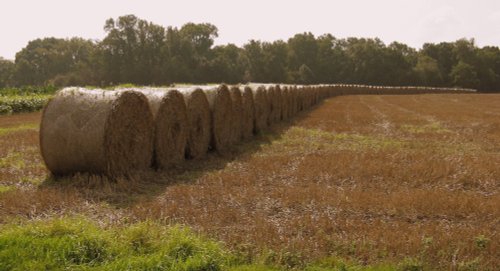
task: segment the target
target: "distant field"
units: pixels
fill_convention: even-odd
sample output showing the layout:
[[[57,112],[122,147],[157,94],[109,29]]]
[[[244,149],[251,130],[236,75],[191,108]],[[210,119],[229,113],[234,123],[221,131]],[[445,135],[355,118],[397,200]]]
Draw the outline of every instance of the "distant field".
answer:
[[[241,259],[286,267],[304,268],[310,262],[329,257],[341,258],[361,266],[387,264],[403,269],[407,267],[452,270],[494,270],[500,266],[499,230],[500,218],[500,95],[443,95],[371,96],[342,96],[328,99],[310,111],[300,114],[293,121],[276,126],[256,140],[239,145],[230,157],[211,156],[204,162],[188,162],[181,168],[165,173],[148,173],[133,180],[110,184],[97,178],[80,177],[55,182],[48,177],[38,150],[38,127],[40,113],[0,116],[0,224],[14,224],[34,220],[80,216],[96,221],[103,227],[128,225],[135,222],[148,220],[161,224],[183,224],[204,235],[224,242],[226,247]]]

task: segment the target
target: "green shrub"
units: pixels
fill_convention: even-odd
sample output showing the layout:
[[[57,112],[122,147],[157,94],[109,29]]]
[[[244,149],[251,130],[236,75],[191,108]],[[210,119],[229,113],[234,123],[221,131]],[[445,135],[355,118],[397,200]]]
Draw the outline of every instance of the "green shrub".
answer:
[[[5,114],[12,114],[13,112],[13,108],[12,110],[11,106],[4,104],[0,104],[0,115]]]
[[[56,86],[48,85],[46,86],[25,86],[18,88],[0,88],[0,96],[28,96],[38,94],[36,95],[50,94],[54,94],[57,90]]]
[[[0,114],[7,114],[27,112],[32,112],[41,110],[48,101],[52,95],[44,95],[34,94],[32,95],[26,95],[4,96],[0,96]]]

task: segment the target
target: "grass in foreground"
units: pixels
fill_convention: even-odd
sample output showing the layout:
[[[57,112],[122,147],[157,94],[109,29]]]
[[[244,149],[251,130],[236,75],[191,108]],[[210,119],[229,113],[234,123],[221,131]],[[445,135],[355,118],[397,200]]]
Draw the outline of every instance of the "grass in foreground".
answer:
[[[0,227],[0,270],[173,270],[211,271],[224,270],[242,271],[277,270],[306,270],[310,271],[337,270],[420,270],[421,266],[417,261],[407,260],[395,266],[386,265],[368,266],[345,262],[333,257],[309,264],[302,263],[296,256],[289,254],[278,254],[269,252],[254,262],[250,262],[240,255],[231,253],[224,249],[222,244],[203,237],[182,226],[174,226],[168,227],[149,221],[125,225],[119,225],[103,227],[82,218],[62,218],[64,219],[47,220],[25,223],[4,225]]]

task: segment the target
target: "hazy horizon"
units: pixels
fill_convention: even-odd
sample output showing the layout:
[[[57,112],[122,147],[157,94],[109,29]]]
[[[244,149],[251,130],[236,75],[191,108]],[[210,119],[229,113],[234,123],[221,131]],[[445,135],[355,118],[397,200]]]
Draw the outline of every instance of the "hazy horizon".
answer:
[[[164,1],[145,0],[140,2],[129,0],[122,1],[111,0],[104,3],[94,0],[74,3],[69,1],[55,0],[44,1],[20,0],[3,4],[5,10],[0,18],[0,35],[4,37],[0,46],[0,56],[9,59],[14,59],[15,53],[21,50],[31,40],[47,37],[67,38],[76,37],[99,40],[105,37],[103,27],[106,19],[131,14],[160,25],[179,27],[188,22],[202,23],[206,22],[214,24],[219,30],[219,36],[216,40],[216,44],[233,43],[240,46],[251,39],[266,41],[285,40],[297,33],[310,32],[317,36],[328,33],[338,38],[354,37],[373,38],[378,37],[387,44],[396,40],[418,49],[426,42],[454,41],[461,38],[474,38],[478,46],[500,46],[500,35],[493,29],[500,29],[500,1],[486,0],[476,2],[444,0],[430,1],[389,0],[373,1],[327,1],[313,0],[305,2],[277,0],[271,3],[261,0],[239,3],[227,0],[205,1],[186,0],[181,3],[170,4]]]

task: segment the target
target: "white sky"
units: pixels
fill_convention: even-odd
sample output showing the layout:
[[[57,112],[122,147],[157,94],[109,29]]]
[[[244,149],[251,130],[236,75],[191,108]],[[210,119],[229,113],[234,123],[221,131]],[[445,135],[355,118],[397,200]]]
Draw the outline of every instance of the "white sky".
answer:
[[[330,33],[339,38],[352,37],[379,37],[385,42],[400,41],[418,49],[425,42],[453,41],[462,37],[474,38],[479,46],[491,45],[500,46],[500,0],[322,0],[254,0],[248,1],[226,0],[179,0],[175,1],[133,0],[2,0],[0,4],[0,56],[14,60],[15,53],[27,45],[30,40],[51,36],[63,38],[76,36],[93,39],[100,39],[104,37],[103,25],[107,18],[131,14],[164,26],[181,26],[187,22],[209,22],[220,28],[216,44],[234,43],[240,46],[250,39],[257,39],[269,41],[288,38],[299,32],[309,31],[316,35]]]

